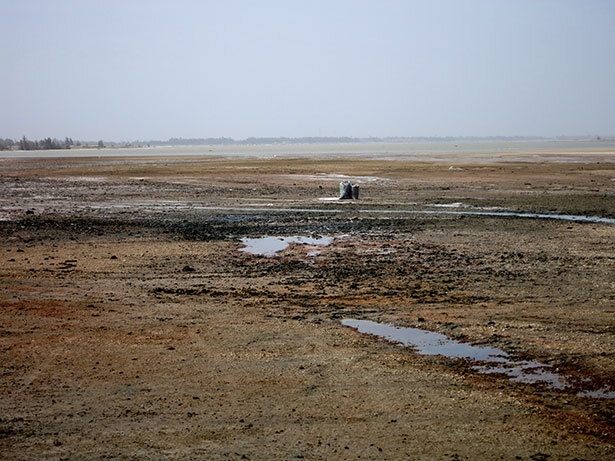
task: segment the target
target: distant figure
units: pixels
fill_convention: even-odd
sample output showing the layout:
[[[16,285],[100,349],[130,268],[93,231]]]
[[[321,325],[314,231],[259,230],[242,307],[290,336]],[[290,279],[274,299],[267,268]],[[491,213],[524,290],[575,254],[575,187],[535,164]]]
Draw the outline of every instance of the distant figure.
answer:
[[[340,182],[340,199],[352,199],[352,185],[350,181],[344,181]]]
[[[359,199],[359,185],[355,185],[357,184],[351,186],[352,193],[352,198],[355,199]]]

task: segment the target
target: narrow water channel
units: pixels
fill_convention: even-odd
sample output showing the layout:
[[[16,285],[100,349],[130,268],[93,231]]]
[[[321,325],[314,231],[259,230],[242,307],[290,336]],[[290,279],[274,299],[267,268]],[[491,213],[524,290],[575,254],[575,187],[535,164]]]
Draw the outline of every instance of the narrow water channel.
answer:
[[[390,325],[367,320],[349,319],[343,319],[342,325],[353,328],[360,332],[382,338],[390,342],[413,348],[418,353],[424,355],[439,355],[453,359],[463,359],[477,362],[469,369],[482,374],[499,374],[507,377],[510,381],[529,384],[540,383],[548,388],[562,390],[572,387],[572,378],[558,373],[552,366],[541,362],[515,359],[506,352],[498,348],[459,342],[443,334],[415,328]],[[615,398],[615,391],[610,388],[592,389],[581,390],[577,395],[581,397],[604,398],[610,399]]]
[[[232,207],[210,206],[192,206],[191,209],[222,211],[253,212],[280,212],[321,213],[350,213],[352,212],[364,214],[403,214],[426,215],[456,215],[486,217],[503,217],[533,219],[560,220],[573,222],[592,223],[615,224],[615,218],[608,218],[596,216],[575,215],[565,214],[555,214],[522,212],[490,211],[450,210],[445,209],[431,210],[357,209],[348,210],[340,209],[298,208],[254,207]]]

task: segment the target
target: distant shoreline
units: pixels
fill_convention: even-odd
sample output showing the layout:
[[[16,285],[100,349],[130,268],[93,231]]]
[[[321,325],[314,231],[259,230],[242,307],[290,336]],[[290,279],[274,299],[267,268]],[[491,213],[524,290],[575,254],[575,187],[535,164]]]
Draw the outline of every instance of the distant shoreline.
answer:
[[[615,136],[596,136],[584,135],[582,136],[562,136],[552,137],[530,136],[457,136],[428,137],[424,136],[410,137],[368,137],[364,138],[354,137],[251,137],[243,139],[237,139],[220,137],[216,138],[171,138],[165,141],[161,140],[108,141],[78,141],[67,149],[62,147],[22,149],[18,148],[20,140],[5,139],[13,144],[3,150],[14,152],[72,150],[97,150],[125,148],[142,149],[156,147],[235,146],[306,145],[345,144],[404,144],[427,143],[471,143],[500,142],[505,143],[524,142],[583,142],[610,143],[615,142]],[[54,137],[53,141],[59,142]]]
[[[453,136],[431,137],[368,137],[364,138],[354,137],[251,137],[243,139],[223,138],[171,138],[165,141],[159,140],[121,142],[105,141],[106,147],[149,147],[166,146],[170,147],[177,146],[217,146],[221,145],[230,146],[273,145],[322,144],[367,144],[390,143],[429,143],[452,142],[504,142],[559,141],[582,141],[615,142],[615,135],[613,136],[565,136],[551,137],[529,136],[463,136],[457,137]],[[89,141],[85,143],[95,148],[95,143]]]
[[[382,160],[409,160],[421,162],[509,162],[513,161],[526,162],[615,162],[615,139],[598,140],[589,138],[573,140],[555,139],[536,139],[496,140],[484,138],[480,140],[462,140],[399,142],[358,142],[239,144],[119,146],[91,147],[74,147],[70,149],[38,150],[10,150],[0,151],[0,159],[72,158],[145,157],[166,157],[178,159],[180,157],[200,157],[212,159],[216,157],[257,158],[269,159],[279,157],[310,157],[323,160],[337,157]]]

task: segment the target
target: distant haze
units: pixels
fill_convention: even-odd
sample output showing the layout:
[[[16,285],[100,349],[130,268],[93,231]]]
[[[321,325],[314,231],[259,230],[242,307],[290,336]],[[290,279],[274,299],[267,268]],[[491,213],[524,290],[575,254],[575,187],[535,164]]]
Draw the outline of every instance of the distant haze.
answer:
[[[334,1],[172,1],[0,0],[0,137],[64,137],[115,140],[215,137],[306,136],[505,136],[615,135],[615,1]]]

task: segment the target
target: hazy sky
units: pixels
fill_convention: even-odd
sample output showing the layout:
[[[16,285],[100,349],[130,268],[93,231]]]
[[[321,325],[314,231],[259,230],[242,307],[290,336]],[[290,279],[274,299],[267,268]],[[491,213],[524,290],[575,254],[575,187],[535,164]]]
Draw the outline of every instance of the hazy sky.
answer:
[[[0,137],[65,137],[92,140],[166,139],[170,137],[329,136],[394,136],[615,134],[615,1],[496,1],[334,1],[278,1],[0,0]]]

